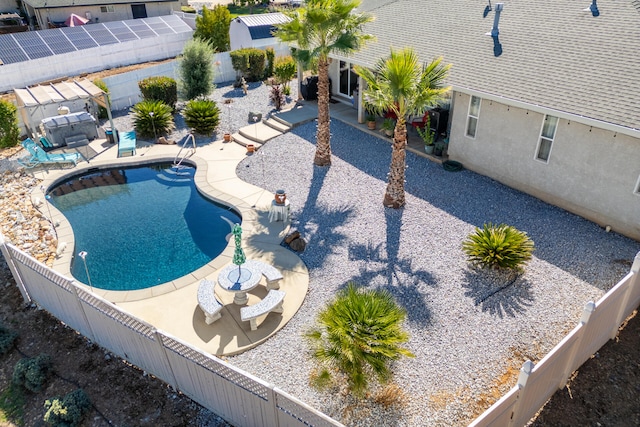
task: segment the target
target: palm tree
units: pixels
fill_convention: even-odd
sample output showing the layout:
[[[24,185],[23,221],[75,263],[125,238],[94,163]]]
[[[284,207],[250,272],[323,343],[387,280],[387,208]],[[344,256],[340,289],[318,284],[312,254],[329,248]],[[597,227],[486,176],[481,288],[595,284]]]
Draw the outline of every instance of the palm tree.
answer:
[[[442,58],[437,58],[428,64],[420,65],[418,56],[413,49],[408,48],[398,51],[391,50],[390,57],[382,59],[378,62],[374,71],[361,67],[355,67],[355,71],[367,84],[367,88],[363,91],[364,100],[368,107],[380,114],[391,110],[397,117],[392,146],[392,156],[387,187],[383,203],[386,207],[399,208],[405,204],[405,194],[404,190],[407,135],[406,123],[407,117],[424,113],[426,109],[434,106],[443,99],[450,88],[443,85],[451,65],[442,65]]]
[[[360,5],[361,0],[307,0],[302,7],[285,13],[292,19],[288,22],[278,25],[275,35],[284,42],[293,42],[296,48],[292,50],[292,56],[301,63],[306,65],[316,61],[318,65],[318,117],[316,149],[314,164],[321,166],[327,166],[331,164],[329,99],[329,54],[334,53],[348,54],[359,50],[365,42],[374,37],[362,32],[363,25],[373,20],[371,15],[364,13],[353,13],[354,9]]]
[[[391,376],[390,363],[402,356],[415,357],[412,353],[400,345],[409,339],[407,332],[401,328],[406,316],[405,310],[398,306],[389,292],[383,290],[359,289],[352,281],[347,287],[338,293],[336,299],[320,312],[317,319],[318,326],[305,334],[312,347],[312,357],[321,363],[322,369],[316,384],[328,384],[331,379],[331,372],[337,370],[346,376],[350,389],[357,395],[363,395],[369,384],[369,377],[373,374],[382,382],[386,382]]]

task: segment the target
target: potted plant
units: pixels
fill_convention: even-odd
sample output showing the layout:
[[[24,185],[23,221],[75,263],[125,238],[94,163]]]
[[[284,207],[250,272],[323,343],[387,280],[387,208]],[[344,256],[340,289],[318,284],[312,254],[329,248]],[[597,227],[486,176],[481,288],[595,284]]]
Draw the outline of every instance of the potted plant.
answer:
[[[392,137],[393,135],[396,123],[394,122],[396,121],[391,118],[386,118],[383,122],[381,126],[381,128],[387,136]]]
[[[425,145],[425,152],[428,154],[434,154],[434,141],[435,143],[434,133],[429,126],[429,119],[426,124],[423,128],[419,127],[415,127],[418,133],[422,139]]]
[[[376,126],[376,116],[372,113],[367,113],[366,118],[367,125],[368,129],[373,130],[375,130]]]

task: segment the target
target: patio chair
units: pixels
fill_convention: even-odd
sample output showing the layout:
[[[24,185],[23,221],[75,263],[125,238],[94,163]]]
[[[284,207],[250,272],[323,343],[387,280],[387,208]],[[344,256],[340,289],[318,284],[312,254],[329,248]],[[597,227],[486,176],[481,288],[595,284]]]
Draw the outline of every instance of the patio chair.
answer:
[[[80,158],[80,153],[67,153],[53,154],[47,153],[29,137],[22,142],[22,146],[29,152],[30,156],[24,157],[18,162],[26,167],[33,167],[39,164],[52,164],[71,163],[75,166]]]

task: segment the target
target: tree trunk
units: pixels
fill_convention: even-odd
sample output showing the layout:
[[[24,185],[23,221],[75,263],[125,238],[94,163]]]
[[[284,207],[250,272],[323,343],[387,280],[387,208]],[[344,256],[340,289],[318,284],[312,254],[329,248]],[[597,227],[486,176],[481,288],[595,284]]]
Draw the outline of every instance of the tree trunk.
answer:
[[[320,57],[318,65],[318,100],[317,104],[318,114],[318,119],[316,141],[316,151],[314,160],[314,164],[318,166],[329,166],[331,162],[330,129],[329,100],[329,82],[328,69],[329,65],[328,58],[324,57]]]
[[[392,147],[392,156],[388,183],[383,203],[385,207],[398,208],[402,207],[405,203],[405,194],[404,190],[406,159],[406,151],[407,137],[406,124],[404,118],[398,118],[395,129]]]

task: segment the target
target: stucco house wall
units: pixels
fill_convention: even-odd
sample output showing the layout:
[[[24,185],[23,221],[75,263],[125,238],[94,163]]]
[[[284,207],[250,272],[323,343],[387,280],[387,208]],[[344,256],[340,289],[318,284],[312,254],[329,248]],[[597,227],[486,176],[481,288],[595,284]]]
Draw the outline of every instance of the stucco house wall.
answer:
[[[559,119],[548,162],[536,160],[536,152],[544,119],[543,113],[508,105],[494,100],[482,99],[475,139],[465,135],[470,98],[469,94],[455,92],[448,152],[451,159],[461,162],[466,168],[489,177],[605,226],[609,225],[614,230],[640,240],[640,194],[636,191],[640,174],[640,164],[637,160],[637,149],[640,145],[640,139],[631,136],[566,119]]]

